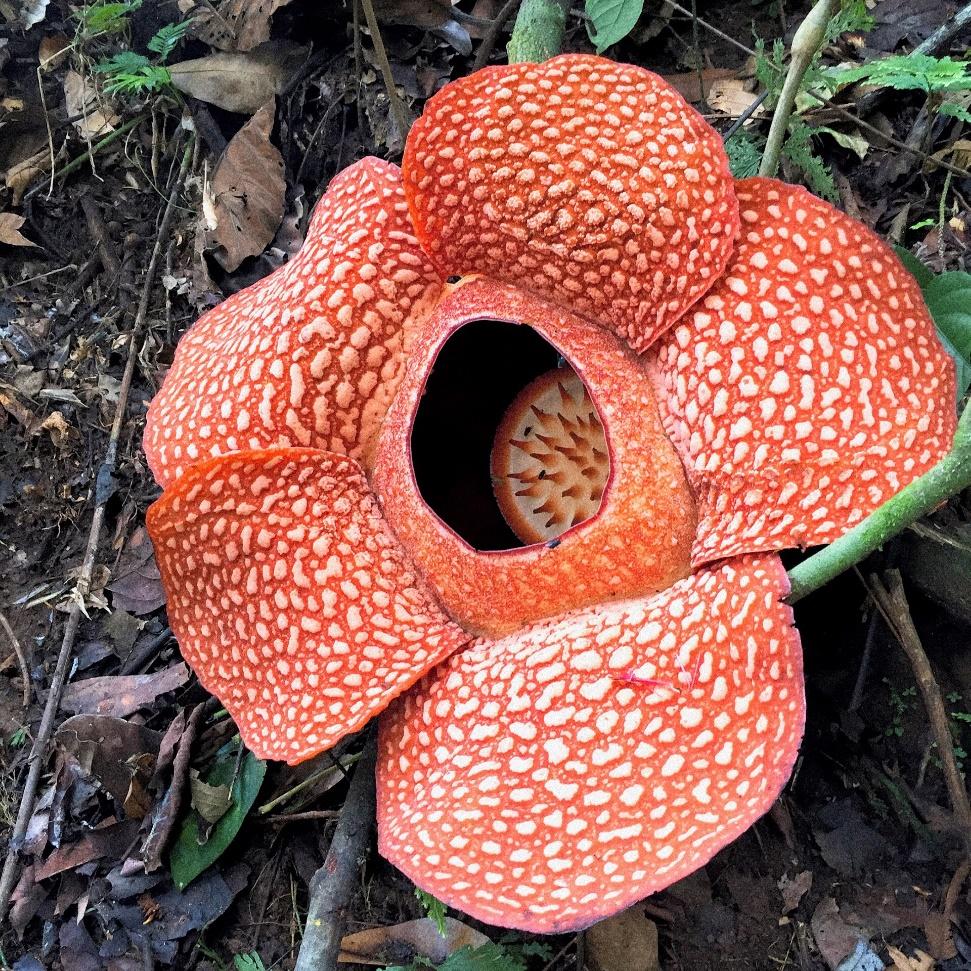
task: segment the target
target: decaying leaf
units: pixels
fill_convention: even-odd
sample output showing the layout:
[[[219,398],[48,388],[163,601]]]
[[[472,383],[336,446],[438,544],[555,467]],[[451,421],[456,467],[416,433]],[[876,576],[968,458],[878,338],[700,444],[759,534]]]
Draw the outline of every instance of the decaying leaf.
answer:
[[[639,904],[593,925],[586,932],[586,957],[591,971],[660,971],[658,951],[658,932],[656,924],[646,916]]]
[[[183,662],[163,670],[143,675],[97,677],[74,682],[65,689],[61,704],[64,709],[77,713],[90,713],[123,717],[154,701],[159,695],[179,688],[189,680],[189,670]]]
[[[787,874],[783,874],[778,884],[783,900],[783,914],[788,914],[797,908],[805,895],[811,888],[813,880],[812,870],[804,870],[791,877]]]
[[[283,90],[294,71],[304,59],[306,48],[287,41],[269,41],[248,52],[219,52],[200,58],[178,62],[169,68],[174,86],[184,93],[227,110],[243,114],[253,114]]]
[[[292,0],[228,0],[203,6],[192,0],[179,0],[179,9],[184,14],[193,13],[191,33],[211,46],[223,51],[249,51],[270,39],[270,20],[277,10],[289,4]]]
[[[87,775],[92,776],[121,804],[140,811],[141,802],[132,803],[130,799],[133,787],[140,776],[147,782],[159,750],[161,735],[157,732],[119,718],[94,715],[78,715],[66,720],[56,734],[55,741],[58,746],[75,757]],[[135,811],[132,818],[142,818],[144,812]],[[148,761],[139,758],[148,755]]]
[[[888,945],[888,953],[893,965],[894,971],[934,971],[936,964],[934,958],[918,948],[913,957],[909,957],[902,951],[892,945]]]
[[[76,71],[68,70],[64,80],[65,102],[68,114],[72,117],[80,115],[74,123],[75,127],[84,138],[91,138],[106,134],[114,129],[120,121],[119,116],[103,101],[90,77],[84,77]]]
[[[151,541],[145,529],[141,526],[131,537],[114,571],[115,579],[106,587],[112,594],[112,605],[117,609],[139,616],[152,612],[165,603],[166,596],[161,584],[160,575],[155,559]]]
[[[25,221],[25,217],[9,212],[0,212],[0,244],[22,247],[36,247],[35,243],[23,236],[19,231]]]
[[[210,219],[209,244],[215,246],[215,259],[228,271],[234,271],[245,258],[260,253],[273,238],[283,218],[285,190],[282,156],[270,141],[275,106],[272,101],[258,111],[248,123],[234,136],[217,164],[208,193],[207,215]]]
[[[478,948],[490,942],[489,938],[480,932],[451,917],[444,917],[445,935],[441,934],[433,920],[427,917],[390,926],[373,928],[347,935],[342,939],[338,961],[345,963],[370,964],[407,964],[422,956],[436,964],[443,962],[450,955],[464,947]]]

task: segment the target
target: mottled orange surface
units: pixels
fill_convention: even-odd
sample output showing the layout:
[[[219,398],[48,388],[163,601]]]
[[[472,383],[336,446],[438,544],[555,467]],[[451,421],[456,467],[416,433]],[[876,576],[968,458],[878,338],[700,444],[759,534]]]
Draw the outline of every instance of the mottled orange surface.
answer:
[[[775,549],[832,541],[946,454],[955,427],[954,373],[913,280],[889,248],[861,225],[797,187],[772,180],[733,182],[720,139],[676,92],[649,71],[569,54],[543,64],[492,68],[454,83],[430,100],[405,149],[404,171],[368,158],[337,176],[318,205],[301,255],[259,283],[222,303],[186,333],[148,418],[144,448],[164,493],[147,517],[168,597],[169,619],[188,661],[233,714],[248,745],[261,757],[304,760],[358,728],[424,675],[382,723],[378,800],[380,850],[426,889],[485,921],[543,932],[581,928],[690,873],[766,811],[784,784],[797,754],[804,716],[799,640],[786,605],[787,580]],[[425,382],[447,337],[475,318],[512,321],[536,329],[573,366],[601,423],[610,469],[598,510],[548,542],[493,553],[472,549],[424,503],[413,477],[410,434]]]

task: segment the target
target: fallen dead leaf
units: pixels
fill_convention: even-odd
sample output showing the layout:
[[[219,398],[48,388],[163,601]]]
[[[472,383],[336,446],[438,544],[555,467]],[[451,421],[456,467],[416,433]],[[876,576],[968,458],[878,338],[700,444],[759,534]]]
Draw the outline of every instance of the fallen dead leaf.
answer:
[[[42,70],[54,70],[63,63],[72,44],[71,40],[65,34],[55,34],[43,37],[39,43],[38,57]]]
[[[112,821],[88,832],[77,842],[60,846],[38,867],[35,873],[36,879],[41,880],[108,855],[121,855],[137,834],[138,824],[133,820],[119,822]]]
[[[90,77],[85,77],[73,70],[69,70],[65,76],[64,83],[65,102],[68,116],[82,115],[73,124],[83,138],[91,138],[106,134],[113,130],[120,121],[119,116],[104,102]]]
[[[888,953],[893,965],[894,971],[932,971],[936,966],[935,959],[920,949],[916,949],[914,957],[909,957],[902,951],[892,945],[888,945]]]
[[[244,114],[253,114],[282,91],[295,70],[304,59],[306,49],[288,41],[269,41],[248,52],[219,52],[200,58],[179,62],[169,67],[173,85],[184,93],[227,110]]]
[[[660,971],[658,952],[658,932],[656,924],[646,916],[639,904],[591,926],[585,933],[585,952],[591,971]]]
[[[0,244],[22,247],[36,247],[35,243],[23,236],[19,231],[25,221],[25,217],[11,212],[0,212]]]
[[[730,79],[735,81],[737,73],[736,68],[707,68],[702,71],[700,77],[698,71],[694,71],[663,75],[664,79],[677,90],[687,100],[691,102],[699,102],[704,97],[710,101],[709,94],[715,82]]]
[[[40,429],[49,433],[52,443],[58,448],[63,450],[69,447],[71,440],[79,434],[75,428],[68,422],[60,411],[54,410],[40,423]]]
[[[410,963],[420,955],[439,965],[451,954],[464,947],[478,948],[491,941],[484,934],[453,918],[445,917],[445,937],[440,934],[436,925],[429,917],[389,926],[373,928],[347,935],[341,940],[338,962],[381,965]]]
[[[868,940],[869,934],[867,930],[848,922],[841,916],[839,908],[834,898],[825,896],[817,906],[811,919],[810,926],[817,946],[828,967],[835,971],[844,959],[855,952],[860,942]]]
[[[953,959],[958,953],[951,928],[951,922],[948,916],[938,911],[930,911],[925,918],[923,927],[930,954],[936,959],[941,961]]]
[[[115,579],[106,587],[112,594],[112,604],[115,608],[137,616],[151,613],[166,602],[166,595],[162,584],[151,541],[145,529],[141,526],[132,535],[114,571]]]
[[[804,896],[811,888],[814,876],[810,870],[804,870],[792,877],[784,873],[779,881],[778,886],[783,898],[783,914],[787,914],[796,909]]]
[[[143,675],[95,677],[72,683],[65,689],[61,707],[70,712],[109,715],[121,718],[152,702],[159,695],[179,688],[189,680],[189,670],[183,662],[163,670]]]
[[[269,140],[274,118],[274,102],[272,101],[258,111],[248,123],[233,137],[216,166],[208,193],[207,216],[210,220],[209,244],[215,246],[214,258],[228,271],[234,271],[245,258],[260,253],[273,238],[283,218],[285,191],[282,156]]]
[[[192,13],[194,17],[191,28],[192,34],[211,46],[223,51],[246,52],[269,40],[271,18],[277,10],[289,4],[292,0],[224,0],[216,4],[207,4],[208,10],[193,0],[179,0],[179,9],[184,14]]]
[[[141,775],[145,784],[150,777],[161,741],[160,733],[115,717],[85,714],[68,718],[56,733],[55,744],[75,757],[86,774],[95,778],[101,785],[121,805],[129,804],[133,782]],[[151,765],[138,757],[145,755],[151,756]],[[143,818],[142,812],[133,814],[133,818]]]
[[[733,117],[741,116],[759,97],[759,92],[750,90],[751,82],[747,80],[734,77],[728,77],[714,80],[708,90],[707,99],[712,108]],[[755,117],[768,112],[763,106],[754,113]]]
[[[51,169],[51,158],[47,149],[41,149],[14,162],[4,171],[4,180],[12,195],[11,201],[13,205],[18,205],[22,199],[24,194],[39,178]]]

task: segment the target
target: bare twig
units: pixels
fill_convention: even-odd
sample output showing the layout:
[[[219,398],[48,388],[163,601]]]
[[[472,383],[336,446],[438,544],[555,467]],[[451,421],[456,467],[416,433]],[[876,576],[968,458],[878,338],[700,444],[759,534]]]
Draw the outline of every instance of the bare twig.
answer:
[[[29,669],[23,649],[15,633],[4,614],[0,611],[0,626],[5,632],[12,646],[20,668],[23,684],[22,704],[25,710],[29,707],[31,695],[31,683]]]
[[[867,586],[878,608],[906,654],[918,685],[936,744],[957,826],[964,840],[966,851],[971,850],[971,802],[957,763],[942,695],[912,619],[899,571],[889,569],[882,579],[874,575],[870,577]]]
[[[913,50],[915,54],[931,54],[946,44],[971,22],[971,3],[968,3],[951,18],[944,23]]]
[[[81,197],[81,204],[89,229],[98,249],[98,253],[104,268],[113,280],[121,280],[121,266],[113,245],[110,240],[99,210],[91,198],[86,195]]]
[[[374,825],[375,797],[376,734],[372,729],[354,773],[340,817],[324,862],[311,881],[309,910],[303,938],[294,971],[336,971],[343,926],[343,912],[349,901],[357,880],[360,859],[367,850]]]
[[[406,140],[411,124],[411,119],[408,109],[397,92],[390,63],[379,27],[372,0],[361,0],[368,28],[371,35],[375,54],[383,77],[395,122],[402,140]]]
[[[5,917],[17,874],[19,853],[33,811],[42,771],[45,765],[61,696],[67,677],[74,645],[84,608],[84,600],[90,588],[108,501],[113,493],[112,477],[136,362],[136,344],[145,323],[157,267],[176,212],[176,202],[187,174],[192,153],[190,144],[184,152],[180,172],[171,189],[146,274],[141,296],[126,347],[127,358],[104,460],[97,474],[95,490],[95,505],[84,557],[73,595],[73,599],[40,725],[28,761],[29,768],[21,802],[0,880],[0,922]]]
[[[473,72],[485,67],[496,44],[499,34],[513,14],[518,8],[522,0],[507,0],[490,24],[481,41],[473,65]]]
[[[265,824],[281,825],[292,822],[324,820],[331,819],[339,819],[341,815],[341,811],[325,810],[315,810],[311,811],[306,811],[280,814],[269,816],[261,821]]]

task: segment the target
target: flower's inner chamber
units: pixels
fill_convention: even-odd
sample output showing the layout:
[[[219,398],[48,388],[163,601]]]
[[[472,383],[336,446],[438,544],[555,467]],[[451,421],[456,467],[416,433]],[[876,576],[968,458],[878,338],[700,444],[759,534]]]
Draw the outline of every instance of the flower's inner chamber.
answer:
[[[601,420],[582,380],[556,350],[529,326],[480,319],[463,326],[444,345],[438,355],[416,415],[411,438],[412,460],[418,486],[425,502],[453,530],[477,550],[505,550],[550,540],[597,514],[611,468]]]

